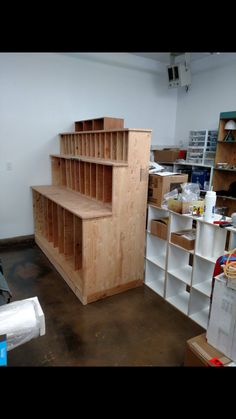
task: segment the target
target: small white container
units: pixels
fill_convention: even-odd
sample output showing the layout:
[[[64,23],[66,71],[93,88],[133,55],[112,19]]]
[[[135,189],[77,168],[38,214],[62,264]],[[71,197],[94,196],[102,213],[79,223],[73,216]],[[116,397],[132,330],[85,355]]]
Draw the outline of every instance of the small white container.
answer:
[[[207,191],[205,198],[204,213],[203,218],[204,220],[209,222],[213,221],[214,217],[214,212],[216,201],[216,192],[214,191]]]

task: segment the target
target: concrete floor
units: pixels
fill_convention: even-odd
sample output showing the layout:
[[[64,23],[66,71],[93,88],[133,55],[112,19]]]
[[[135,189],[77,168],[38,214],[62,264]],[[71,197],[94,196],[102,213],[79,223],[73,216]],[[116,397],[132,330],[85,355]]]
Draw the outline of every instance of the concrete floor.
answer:
[[[8,366],[183,366],[186,340],[204,332],[202,328],[181,313],[144,285],[135,289],[83,306],[41,251],[35,244],[26,246],[21,246],[0,250],[0,257],[2,261],[4,272],[13,296],[14,301],[37,296],[44,312],[46,324],[46,335],[30,341],[8,352]]]

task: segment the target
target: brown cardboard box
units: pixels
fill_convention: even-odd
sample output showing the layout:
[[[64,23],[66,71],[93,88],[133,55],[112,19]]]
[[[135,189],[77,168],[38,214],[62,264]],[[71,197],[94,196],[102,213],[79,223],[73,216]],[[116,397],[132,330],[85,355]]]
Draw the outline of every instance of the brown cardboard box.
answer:
[[[169,199],[168,202],[168,209],[181,214],[183,214],[202,215],[203,214],[204,206],[204,200],[192,201],[188,202],[186,201],[182,201],[175,199]]]
[[[155,235],[164,240],[167,240],[167,235],[169,218],[167,217],[165,218],[155,220],[151,220],[151,234]]]
[[[171,235],[171,242],[180,246],[187,250],[193,250],[195,245],[196,231],[196,229],[191,229],[187,230],[184,230],[176,232],[172,232]]]
[[[154,161],[159,162],[174,162],[177,158],[178,160],[180,149],[178,148],[165,148],[167,149],[159,150],[155,150],[154,153]]]
[[[161,207],[164,195],[172,190],[179,187],[182,183],[186,183],[188,179],[188,175],[186,174],[181,174],[162,176],[159,174],[150,174],[149,177],[148,196],[148,200],[150,203],[154,203],[158,206]]]
[[[186,349],[184,362],[184,366],[218,366],[218,359],[223,366],[225,366],[231,362],[232,362],[230,358],[226,357],[223,353],[219,351],[212,346],[208,344],[206,339],[206,335],[205,333],[193,338],[188,340],[186,344]]]

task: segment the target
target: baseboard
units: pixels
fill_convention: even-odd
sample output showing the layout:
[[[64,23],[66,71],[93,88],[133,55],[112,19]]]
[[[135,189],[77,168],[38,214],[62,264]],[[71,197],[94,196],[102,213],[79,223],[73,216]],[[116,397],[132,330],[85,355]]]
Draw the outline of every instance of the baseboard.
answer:
[[[23,246],[30,246],[35,244],[35,240],[34,235],[27,235],[23,236],[19,236],[10,238],[3,239],[0,239],[0,250],[2,250],[6,248],[13,247],[18,246],[16,247]]]

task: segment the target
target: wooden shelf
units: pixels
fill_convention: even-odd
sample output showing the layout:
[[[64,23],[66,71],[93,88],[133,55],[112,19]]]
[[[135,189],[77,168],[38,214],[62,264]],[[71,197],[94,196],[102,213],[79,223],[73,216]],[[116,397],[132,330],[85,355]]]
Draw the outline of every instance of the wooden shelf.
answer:
[[[43,196],[54,202],[61,207],[67,210],[78,217],[82,219],[90,219],[106,217],[111,217],[112,215],[111,205],[107,204],[103,204],[96,201],[83,196],[77,192],[69,191],[66,188],[57,186],[32,186],[33,191],[37,192]]]
[[[236,169],[231,169],[223,168],[219,168],[215,167],[214,170],[221,171],[236,172]]]
[[[89,162],[98,164],[111,166],[120,167],[127,167],[128,165],[129,164],[121,161],[107,160],[104,159],[84,157],[72,155],[62,154],[52,154],[49,156],[53,157],[62,158],[70,160],[76,160],[85,162]]]
[[[221,195],[217,195],[217,198],[220,198],[232,200],[236,200],[236,198],[234,197],[227,196]]]
[[[119,129],[124,128],[124,119],[107,117],[103,117],[99,118],[87,120],[76,121],[75,124],[75,131],[97,130],[114,129]]]
[[[148,184],[148,164],[150,153],[151,130],[121,129],[99,130],[101,120],[83,121],[81,128],[89,131],[61,134],[61,155],[55,154],[51,155],[52,186],[32,186],[34,213],[35,237],[36,242],[80,300],[84,304],[142,285],[144,276],[145,214]],[[161,279],[165,272],[156,267]]]
[[[57,157],[53,156],[52,158],[52,181],[53,185],[65,187],[80,193],[88,197],[104,203],[111,203],[112,199],[112,187],[113,169],[112,165],[104,165],[100,163],[94,163],[77,159],[64,158],[59,156]]]

